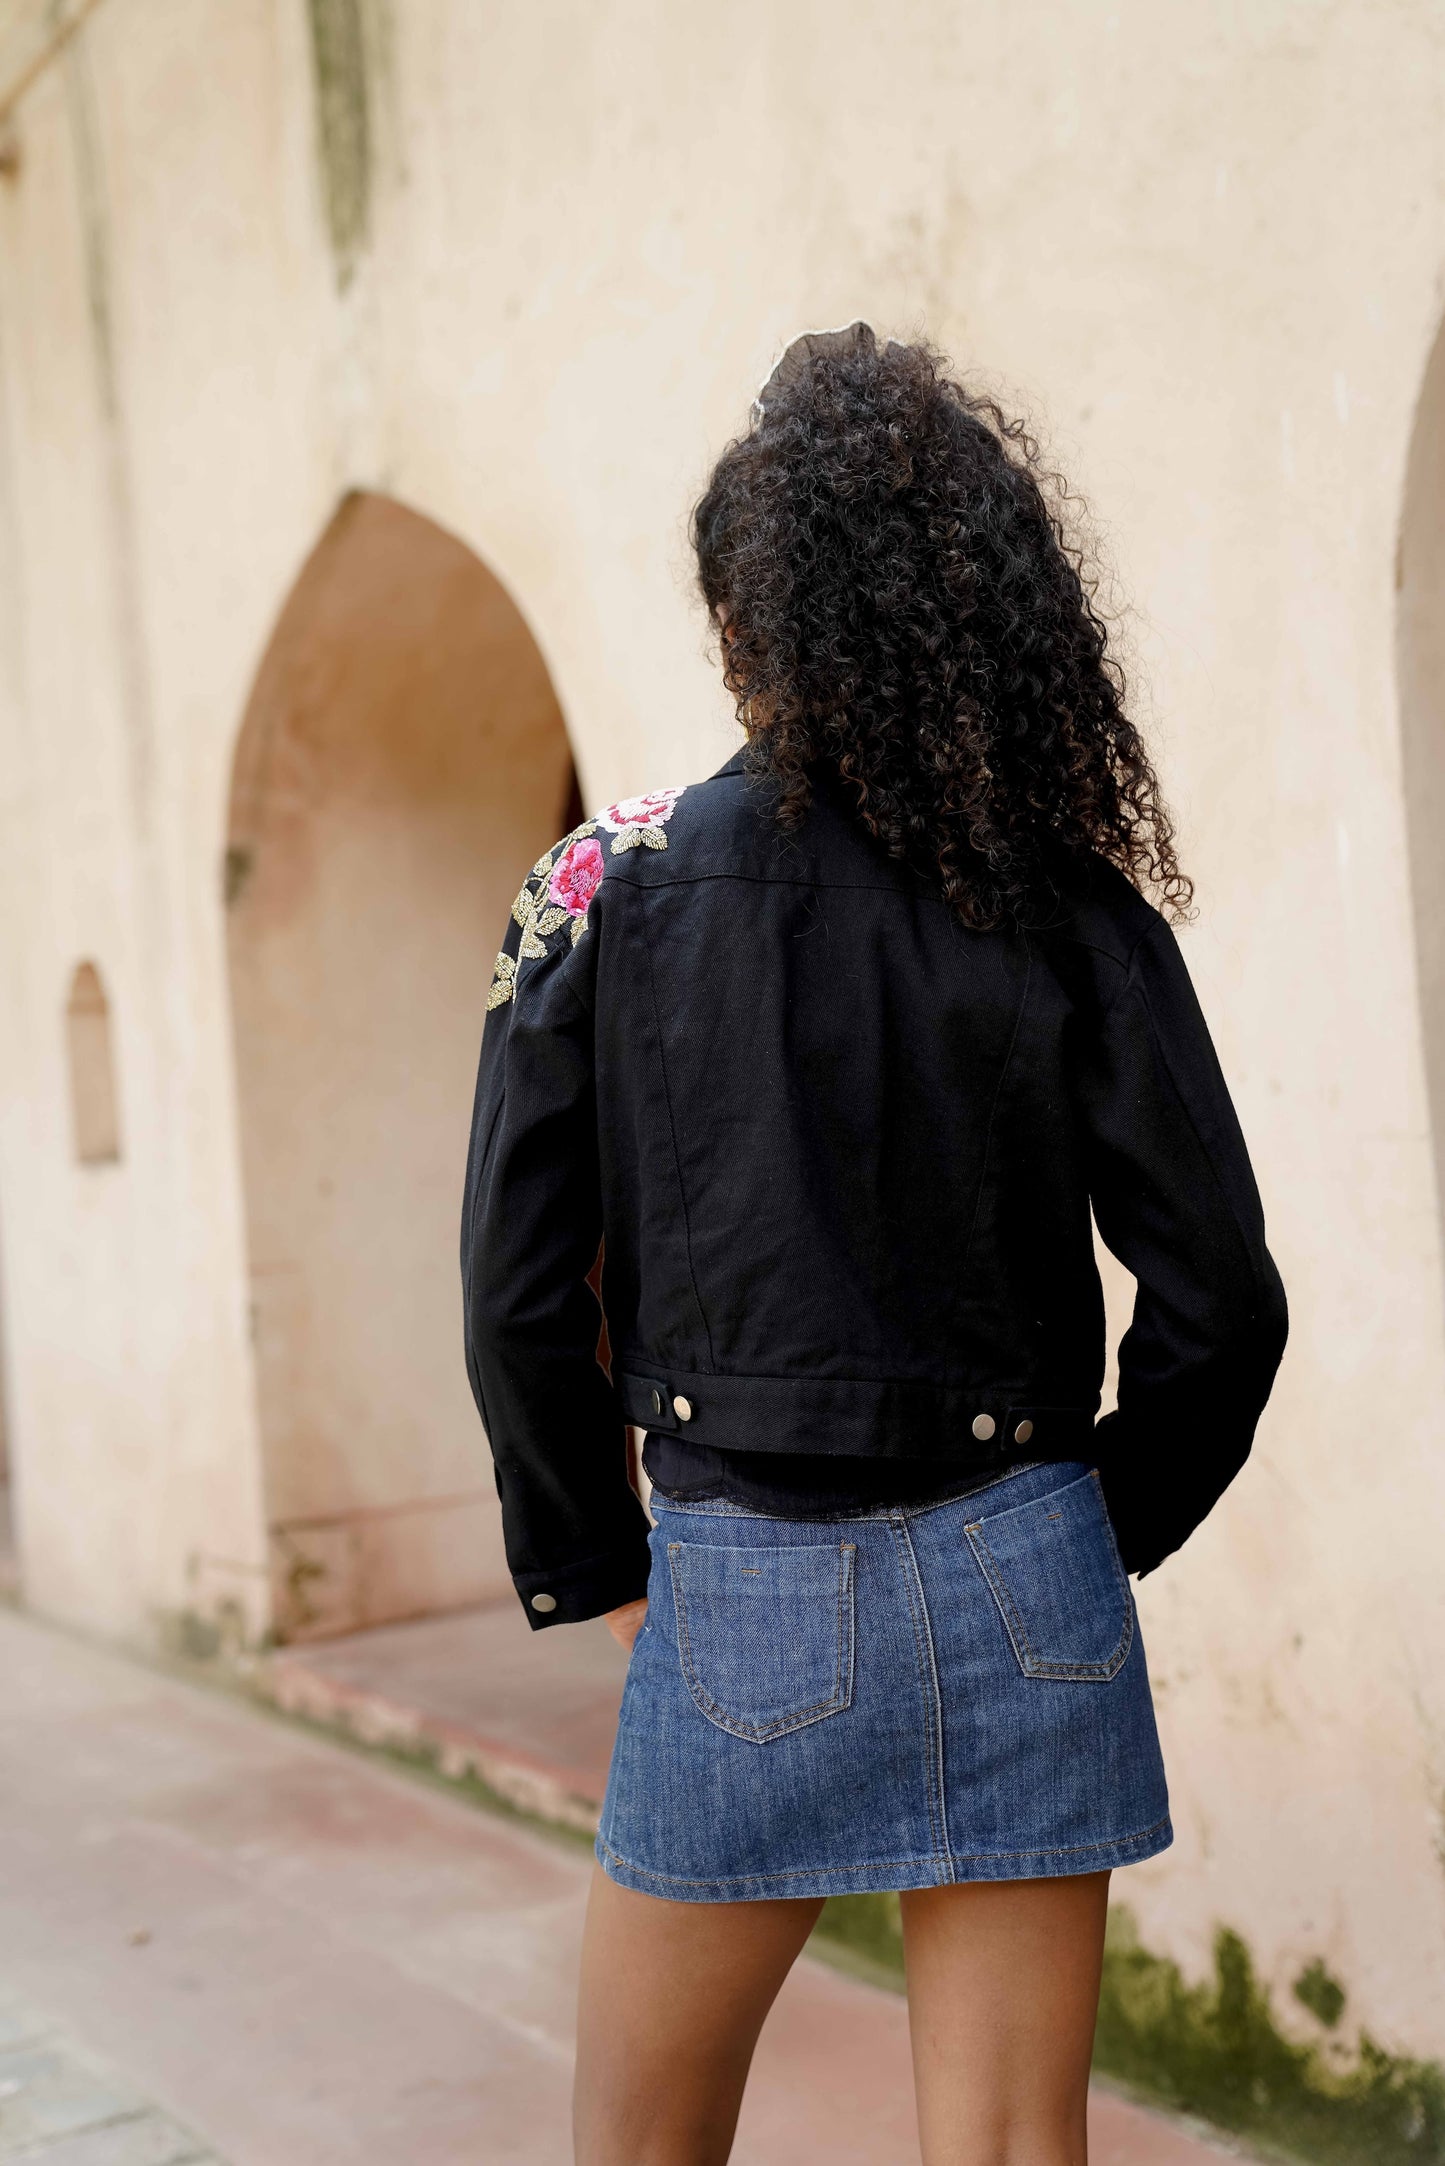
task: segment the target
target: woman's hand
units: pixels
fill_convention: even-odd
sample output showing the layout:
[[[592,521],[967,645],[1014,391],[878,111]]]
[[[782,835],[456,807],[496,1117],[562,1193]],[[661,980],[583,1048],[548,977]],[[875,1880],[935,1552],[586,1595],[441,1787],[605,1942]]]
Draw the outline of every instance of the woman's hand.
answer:
[[[605,1621],[609,1630],[622,1648],[629,1653],[646,1617],[647,1601],[645,1596],[620,1606],[605,1614]]]

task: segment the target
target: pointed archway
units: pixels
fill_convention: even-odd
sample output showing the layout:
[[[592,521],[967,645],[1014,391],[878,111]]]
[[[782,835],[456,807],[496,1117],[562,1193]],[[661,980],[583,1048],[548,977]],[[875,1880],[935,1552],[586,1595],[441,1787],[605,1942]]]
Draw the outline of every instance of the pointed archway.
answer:
[[[458,540],[391,499],[357,494],[346,500],[297,581],[266,652],[242,726],[233,775],[226,868],[229,951],[251,1272],[252,1322],[278,1630],[291,1639],[457,1607],[505,1586],[495,1490],[461,1361],[456,1259],[460,1182],[487,975],[520,873],[566,825],[576,786],[561,708],[535,640],[498,578]]]

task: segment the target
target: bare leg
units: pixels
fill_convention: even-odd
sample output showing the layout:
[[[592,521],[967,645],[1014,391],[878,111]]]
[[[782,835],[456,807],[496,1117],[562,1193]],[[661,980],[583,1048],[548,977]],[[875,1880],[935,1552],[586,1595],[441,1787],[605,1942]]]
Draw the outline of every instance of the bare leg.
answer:
[[[913,2055],[924,2166],[1087,2166],[1086,2099],[1099,1989],[1109,1877],[1108,1872],[1046,1880],[971,1884],[909,1892],[901,1896]]]
[[[574,2120],[576,2166],[722,2166],[729,2156],[748,2070],[762,2022],[823,1907],[817,1899],[697,1905],[670,1901],[619,1887],[598,1869],[594,1875],[583,1944]]]

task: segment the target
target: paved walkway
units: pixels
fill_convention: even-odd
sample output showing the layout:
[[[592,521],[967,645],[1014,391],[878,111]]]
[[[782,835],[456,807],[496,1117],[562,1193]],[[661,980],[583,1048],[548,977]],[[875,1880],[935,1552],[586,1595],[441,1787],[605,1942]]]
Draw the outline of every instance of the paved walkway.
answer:
[[[35,2161],[37,2166],[224,2166],[217,2155],[167,2116],[153,2108],[128,2085],[41,2018],[12,2004],[0,2007],[0,2161]]]
[[[258,2166],[566,2166],[572,1982],[589,1863],[582,1848],[492,1816],[240,1704],[193,1689],[0,1611],[0,2003],[21,2009],[16,2068],[0,2078],[0,2157],[61,2166],[180,2166],[195,2155]],[[903,2166],[916,2155],[903,2004],[806,1960],[797,1966],[765,2031],[734,2156],[739,2166]],[[1096,2101],[1093,2166],[1205,2166],[1219,2156],[1151,2117],[1103,2097]],[[46,2098],[92,2082],[89,2132],[43,2125]],[[205,2152],[167,2152],[189,2130]]]

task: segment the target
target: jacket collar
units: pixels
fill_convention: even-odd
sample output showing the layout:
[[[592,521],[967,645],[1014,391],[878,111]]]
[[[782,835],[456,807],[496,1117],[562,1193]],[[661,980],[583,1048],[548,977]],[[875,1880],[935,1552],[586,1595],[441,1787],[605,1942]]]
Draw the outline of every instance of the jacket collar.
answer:
[[[745,770],[745,746],[739,748],[710,779],[741,775]]]

